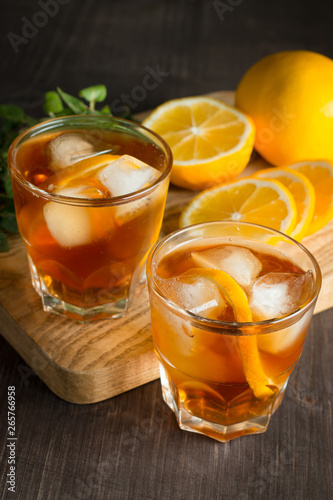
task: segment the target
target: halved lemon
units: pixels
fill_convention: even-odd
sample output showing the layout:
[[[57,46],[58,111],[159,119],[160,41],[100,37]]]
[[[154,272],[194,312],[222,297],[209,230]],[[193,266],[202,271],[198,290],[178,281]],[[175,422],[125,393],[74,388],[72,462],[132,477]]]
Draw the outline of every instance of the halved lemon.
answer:
[[[252,316],[247,297],[245,293],[238,283],[229,275],[225,272],[221,270],[204,268],[194,268],[187,271],[182,275],[191,275],[203,277],[213,281],[220,288],[223,298],[232,306],[236,321],[240,323],[248,323],[252,322]],[[261,362],[257,346],[257,339],[255,335],[246,335],[237,337],[237,341],[245,377],[249,385],[257,398],[264,398],[272,395],[272,390],[269,386],[269,380],[265,374]]]
[[[262,179],[272,179],[277,180],[289,190],[295,201],[297,210],[297,217],[295,229],[289,235],[300,241],[307,233],[313,218],[316,198],[314,188],[310,181],[300,172],[287,168],[273,168],[263,169],[254,174],[254,177]]]
[[[333,150],[332,146],[333,124],[332,104],[333,98],[333,60],[323,55],[305,50],[289,50],[267,55],[252,66],[245,74],[239,83],[236,91],[235,100],[237,107],[252,117],[256,126],[256,149],[269,163],[276,166],[287,165],[301,161],[323,159],[333,161]]]
[[[231,180],[241,173],[248,163],[253,149],[255,130],[252,120],[245,114],[214,98],[197,96],[184,98],[168,101],[157,108],[144,120],[143,124],[163,137],[171,148],[174,160],[171,172],[171,182],[181,187],[196,190],[202,190]]]
[[[180,226],[183,227],[202,222],[225,220],[252,222],[276,229],[289,235],[295,228],[297,216],[297,210],[295,202],[289,191],[278,181],[249,178],[245,178],[204,191],[196,196],[183,211],[180,218]]]
[[[316,197],[313,219],[308,230],[307,235],[315,233],[328,223],[333,217],[333,164],[326,161],[307,161],[289,165],[289,168],[298,172],[306,176],[313,185]]]

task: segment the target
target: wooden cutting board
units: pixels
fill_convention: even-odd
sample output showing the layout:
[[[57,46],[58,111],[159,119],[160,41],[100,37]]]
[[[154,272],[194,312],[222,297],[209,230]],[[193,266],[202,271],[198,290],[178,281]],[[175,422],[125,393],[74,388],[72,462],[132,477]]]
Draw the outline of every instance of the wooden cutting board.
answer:
[[[24,245],[19,236],[10,238],[10,253],[0,254],[0,332],[31,368],[55,394],[67,401],[83,404],[101,401],[151,381],[159,377],[158,364],[153,351],[147,290],[136,300],[125,318],[99,321],[89,324],[82,324],[42,311],[40,298],[32,288]],[[333,306],[333,221],[319,232],[305,239],[303,243],[316,257],[321,267],[323,275],[323,285],[316,309],[316,313]],[[175,187],[170,187],[167,202],[161,237],[177,229],[179,216],[182,210],[195,194]],[[268,165],[261,158],[256,157],[243,172],[243,176],[250,175],[255,171]],[[233,104],[234,92],[219,92],[211,95]],[[22,365],[22,377],[29,376]],[[140,114],[137,119],[142,119],[145,114]]]

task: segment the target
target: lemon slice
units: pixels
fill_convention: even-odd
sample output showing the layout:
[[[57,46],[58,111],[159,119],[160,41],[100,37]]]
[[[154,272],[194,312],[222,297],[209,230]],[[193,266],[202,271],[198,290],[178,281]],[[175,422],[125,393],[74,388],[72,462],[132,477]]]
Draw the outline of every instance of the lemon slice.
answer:
[[[194,268],[187,271],[182,275],[191,275],[204,277],[211,280],[218,285],[221,291],[223,298],[232,306],[236,321],[240,323],[248,323],[252,322],[252,315],[245,292],[235,280],[225,272],[221,270],[201,268]],[[263,370],[257,347],[257,339],[255,335],[241,336],[237,337],[238,346],[245,376],[248,383],[257,398],[264,398],[272,395],[273,391],[268,386],[270,382]]]
[[[171,172],[171,182],[181,187],[197,190],[201,190],[230,180],[239,175],[248,163],[253,148],[255,131],[252,120],[243,113],[217,99],[197,96],[168,101],[157,108],[143,123],[147,127],[162,136],[171,148],[174,160]]]
[[[297,216],[297,210],[295,202],[289,191],[278,181],[250,178],[246,178],[204,191],[196,196],[182,212],[179,225],[183,227],[202,222],[225,220],[252,222],[276,229],[289,235],[295,228]]]
[[[300,172],[286,168],[271,168],[261,170],[254,175],[254,177],[262,179],[272,179],[277,180],[289,190],[294,199],[296,204],[297,214],[296,226],[290,234],[293,238],[299,241],[306,235],[308,231],[313,218],[316,198],[314,187],[308,179]]]
[[[310,161],[306,162],[301,162],[289,166],[289,168],[298,172],[307,177],[312,184],[314,188],[316,200],[314,210],[314,215],[310,226],[308,230],[307,235],[315,233],[328,223],[333,217],[333,167],[332,163],[324,161]]]

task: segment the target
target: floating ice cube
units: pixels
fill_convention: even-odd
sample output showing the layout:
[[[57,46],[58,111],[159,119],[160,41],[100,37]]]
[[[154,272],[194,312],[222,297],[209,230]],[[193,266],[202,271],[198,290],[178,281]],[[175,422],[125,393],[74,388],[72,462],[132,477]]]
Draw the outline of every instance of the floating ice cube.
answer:
[[[217,247],[201,252],[194,252],[190,255],[196,265],[205,268],[210,268],[219,269],[229,274],[241,286],[245,288],[251,285],[251,284],[261,271],[262,267],[261,263],[250,250],[238,246],[228,245],[226,246]]]
[[[64,196],[78,198],[84,198],[83,193],[86,189],[86,186],[75,186],[77,187],[59,189],[55,190],[55,193]]]
[[[121,196],[135,192],[152,184],[161,174],[159,171],[134,157],[128,155],[124,155],[119,158],[100,170],[97,176],[100,182],[106,187],[113,197]],[[144,210],[151,202],[151,197],[156,194],[154,193],[149,196],[136,200],[130,201],[116,207],[116,217],[117,221],[120,225],[136,216]]]
[[[91,199],[105,198],[105,194],[101,190],[94,186],[86,184],[88,185],[78,185],[78,186],[59,189],[55,189],[54,192],[63,196],[76,198]]]
[[[44,218],[49,231],[55,240],[63,247],[71,247],[86,244],[90,242],[92,238],[91,220],[88,211],[85,207],[81,207],[54,202],[49,202],[44,205],[43,210]]]
[[[94,239],[99,239],[109,237],[114,230],[114,207],[87,207],[61,203],[57,202],[49,202],[44,205],[43,210],[44,218],[48,228],[54,239],[62,246],[69,247],[86,244],[90,242]],[[103,197],[103,194],[95,187],[86,185],[55,190],[56,194],[68,197],[77,198],[85,198],[94,199]]]
[[[249,295],[249,303],[252,313],[254,319],[259,320],[278,318],[296,311],[301,304],[308,298],[312,290],[312,274],[309,270],[306,274],[288,273],[281,273],[271,272],[257,279],[253,285]]]
[[[165,295],[169,299],[181,307],[194,314],[208,318],[217,318],[224,310],[226,305],[217,286],[211,281],[202,277],[192,276],[182,276],[178,277],[165,279],[158,279],[158,286]]]
[[[97,176],[100,181],[110,192],[113,197],[129,194],[137,191],[151,184],[161,175],[159,171],[134,157],[129,155],[124,155],[112,162],[106,167],[101,169]]]
[[[85,134],[68,132],[60,135],[51,140],[47,147],[47,151],[51,158],[51,163],[55,165],[58,168],[65,168],[89,155],[93,154],[96,150],[91,138]]]
[[[293,351],[295,348],[295,343],[303,342],[312,317],[312,310],[308,310],[298,322],[291,326],[281,330],[270,333],[262,334],[257,336],[257,344],[259,349],[268,352],[276,353],[285,351],[293,346]]]

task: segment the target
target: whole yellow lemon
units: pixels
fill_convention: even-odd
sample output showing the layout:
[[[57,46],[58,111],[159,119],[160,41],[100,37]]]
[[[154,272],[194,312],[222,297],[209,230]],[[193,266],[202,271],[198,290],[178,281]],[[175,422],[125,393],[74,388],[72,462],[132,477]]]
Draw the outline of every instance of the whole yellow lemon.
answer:
[[[236,106],[252,117],[256,127],[255,148],[267,161],[274,165],[289,164],[305,160],[333,160],[333,60],[320,54],[308,51],[286,51],[269,55],[260,60],[249,69],[239,83],[236,93]]]

